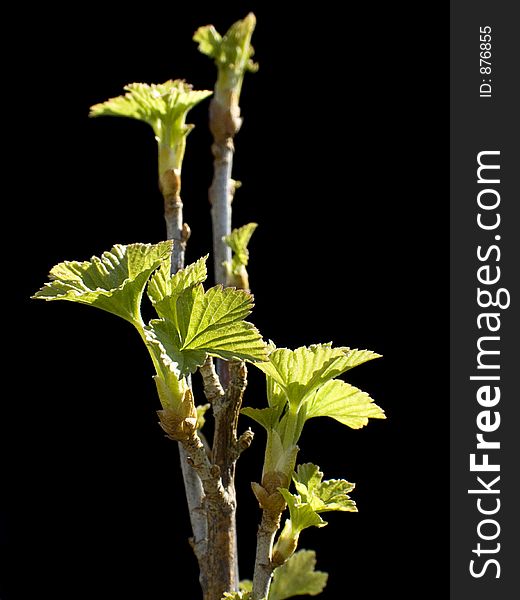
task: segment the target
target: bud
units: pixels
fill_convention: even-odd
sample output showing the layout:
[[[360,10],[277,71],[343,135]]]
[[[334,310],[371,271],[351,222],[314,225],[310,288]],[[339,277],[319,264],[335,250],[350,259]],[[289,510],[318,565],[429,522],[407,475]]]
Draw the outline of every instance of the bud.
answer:
[[[168,438],[177,441],[185,441],[192,437],[197,428],[197,411],[194,404],[191,390],[187,387],[179,407],[175,410],[169,407],[162,410],[157,411],[160,420],[159,424],[166,433]]]
[[[291,520],[287,519],[283,530],[278,539],[273,551],[272,561],[275,566],[281,566],[293,555],[297,547],[299,536],[299,532],[293,531]]]

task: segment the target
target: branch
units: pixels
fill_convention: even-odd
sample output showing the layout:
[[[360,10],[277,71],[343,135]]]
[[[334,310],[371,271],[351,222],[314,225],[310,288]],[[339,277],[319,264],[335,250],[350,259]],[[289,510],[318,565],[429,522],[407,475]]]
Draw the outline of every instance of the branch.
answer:
[[[276,566],[272,559],[272,552],[276,533],[280,527],[281,515],[281,511],[272,511],[264,509],[260,526],[257,535],[257,546],[253,584],[252,600],[263,600],[268,597],[269,589],[273,573]]]
[[[226,266],[231,260],[231,249],[223,240],[231,233],[232,219],[232,210],[231,205],[235,189],[235,183],[232,177],[234,146],[233,140],[242,123],[238,101],[241,86],[234,79],[231,87],[222,83],[229,80],[225,69],[219,69],[219,76],[215,89],[215,95],[210,104],[210,127],[213,137],[212,151],[214,158],[214,174],[209,193],[212,221],[215,282],[225,285],[229,285]],[[227,562],[220,565],[220,568],[231,572],[229,592],[238,590],[238,556],[236,534],[236,495],[234,482],[235,462],[238,456],[237,451],[236,426],[244,389],[246,385],[238,394],[236,388],[224,398],[220,397],[218,402],[214,405],[215,427],[213,454],[215,463],[221,465],[224,483],[234,500],[231,514],[222,516],[219,525],[221,539],[227,527],[229,540]],[[228,391],[232,389],[230,367],[225,363],[220,362],[218,366],[221,380],[226,387],[229,383]],[[245,382],[246,372],[244,364],[239,362]]]
[[[232,214],[231,203],[234,186],[232,179],[232,170],[234,147],[233,142],[234,132],[232,135],[214,138],[212,149],[214,160],[214,176],[209,192],[210,199],[213,231],[213,243],[215,278],[216,283],[226,284],[226,270],[224,265],[231,260],[231,249],[223,242],[223,238],[231,233],[231,218]],[[212,101],[210,109],[210,123],[216,120],[221,112],[221,108],[215,108]]]
[[[280,527],[281,516],[286,506],[286,502],[278,490],[288,485],[288,478],[283,473],[268,473],[263,476],[262,485],[252,482],[252,488],[262,510],[262,517],[257,536],[257,548],[253,581],[252,600],[263,600],[267,598],[274,569],[279,566],[273,558],[273,547],[275,535]]]
[[[201,480],[197,473],[190,465],[188,461],[188,455],[183,445],[179,442],[179,448],[180,460],[192,528],[193,532],[193,536],[190,540],[190,544],[199,563],[203,560],[207,550],[207,524],[205,516],[203,513],[203,507],[201,502],[203,497],[203,488]],[[201,569],[201,586],[205,587],[202,578],[203,573]]]
[[[177,170],[167,169],[160,173],[159,184],[164,200],[164,215],[166,223],[167,235],[167,239],[173,240],[172,259],[172,274],[184,267],[186,243],[191,233],[188,225],[183,222],[183,205],[180,194],[181,184],[180,174]]]
[[[213,405],[215,421],[215,432],[212,453],[214,463],[220,467],[224,485],[228,486],[233,482],[235,462],[240,453],[238,449],[239,441],[237,437],[237,424],[243,397],[247,384],[247,371],[243,361],[233,361],[228,363],[229,371],[229,384],[225,394],[219,396]]]
[[[180,461],[193,536],[190,541],[199,566],[199,580],[203,591],[207,589],[210,575],[206,559],[208,543],[208,529],[207,512],[204,505],[204,487],[200,470],[194,468],[193,461],[197,458],[197,464],[205,464],[202,453],[209,464],[206,451],[202,442],[197,435],[199,444],[194,442],[190,445],[178,443]],[[171,275],[184,267],[186,243],[190,234],[189,226],[183,222],[183,204],[180,196],[181,184],[181,171],[167,146],[159,145],[159,186],[164,199],[164,214],[167,232],[167,239],[173,240],[171,267]]]
[[[250,13],[242,20],[235,23],[224,36],[220,36],[212,26],[201,27],[195,34],[194,40],[199,42],[199,50],[214,59],[218,69],[218,75],[213,98],[210,104],[209,124],[213,139],[214,175],[209,191],[212,218],[215,283],[229,286],[227,267],[231,260],[231,249],[223,240],[231,233],[232,213],[231,204],[236,186],[232,176],[234,145],[233,140],[241,125],[239,101],[244,74],[248,70],[253,70],[251,39],[256,23],[254,15]],[[223,484],[229,500],[216,514],[208,513],[208,546],[211,571],[224,587],[220,593],[238,591],[238,558],[236,534],[236,497],[234,479],[236,461],[242,450],[249,446],[252,440],[252,433],[247,432],[237,439],[237,427],[238,417],[247,380],[247,373],[244,363],[240,361],[229,363],[219,362],[217,366],[218,377],[211,362],[201,369],[206,397],[212,403],[215,420],[215,429],[211,460],[219,467]]]
[[[196,472],[200,478],[205,493],[204,504],[212,503],[219,506],[221,500],[228,501],[227,493],[222,484],[219,467],[210,461],[202,441],[196,431],[195,433],[182,443],[184,449],[187,456],[187,462]]]
[[[204,392],[206,398],[210,404],[214,406],[220,398],[224,396],[225,393],[221,385],[219,377],[215,369],[214,363],[212,358],[208,357],[203,365],[199,369],[203,380]]]

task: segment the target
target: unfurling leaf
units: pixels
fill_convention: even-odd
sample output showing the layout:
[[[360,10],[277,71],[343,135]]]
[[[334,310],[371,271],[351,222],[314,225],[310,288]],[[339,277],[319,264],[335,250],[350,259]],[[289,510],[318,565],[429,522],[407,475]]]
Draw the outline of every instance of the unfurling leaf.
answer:
[[[278,421],[281,412],[274,407],[260,409],[249,407],[244,407],[241,411],[241,413],[251,418],[255,421],[261,425],[268,431],[271,429],[273,429]]]
[[[209,403],[202,405],[197,405],[196,408],[197,416],[196,429],[198,430],[202,429],[205,424],[205,414],[210,408],[211,406]]]
[[[315,392],[308,402],[306,419],[322,416],[330,417],[354,429],[358,429],[366,425],[369,418],[382,419],[386,418],[383,410],[373,402],[372,398],[366,393],[351,385],[339,380],[328,382]]]
[[[229,266],[232,273],[239,274],[242,268],[248,265],[249,256],[248,245],[252,235],[257,227],[257,223],[250,223],[239,228],[233,230],[230,235],[224,237],[224,241],[231,249],[233,253],[232,262],[230,266]]]
[[[355,429],[365,425],[369,418],[385,418],[383,411],[377,406],[367,394],[335,378],[356,366],[381,356],[373,352],[342,347],[334,348],[330,343],[313,345],[292,350],[270,346],[269,361],[255,365],[266,374],[268,407],[260,409],[247,407],[242,409],[242,412],[262,425],[268,431],[268,444],[265,457],[265,464],[271,470],[280,470],[280,465],[285,465],[289,470],[284,472],[289,477],[294,466],[288,458],[297,445],[305,423],[308,419],[319,416],[329,416]],[[281,440],[279,444],[271,443],[277,439]]]
[[[224,70],[232,71],[236,77],[242,76],[246,70],[255,72],[258,67],[251,59],[255,52],[251,44],[251,39],[256,23],[255,14],[249,13],[244,19],[238,21],[232,25],[224,36],[220,35],[212,25],[202,26],[194,33],[193,40],[199,44],[198,48],[200,52],[208,56],[214,60],[219,70]]]
[[[222,36],[218,33],[213,25],[209,25],[205,26],[201,26],[195,33],[193,37],[194,41],[199,43],[198,49],[202,53],[214,59],[218,58],[222,41]]]
[[[293,494],[287,489],[279,488],[280,493],[286,502],[289,508],[290,518],[286,519],[284,527],[273,549],[272,561],[277,566],[282,565],[293,555],[296,550],[301,532],[305,529],[313,526],[318,527],[325,527],[327,524],[312,508],[309,504],[303,502],[300,496]]]
[[[286,488],[278,488],[280,493],[288,505],[290,516],[287,520],[273,550],[273,564],[281,565],[292,556],[297,547],[300,534],[303,530],[311,526],[322,527],[327,524],[318,513],[334,511],[340,511],[357,512],[356,504],[346,494],[354,489],[354,485],[344,480],[334,480],[322,481],[323,474],[316,465],[309,463],[299,466],[293,477],[298,494],[293,494]]]
[[[171,259],[166,260],[157,271],[152,276],[149,281],[147,289],[147,293],[150,300],[157,310],[157,304],[167,296],[176,297],[189,288],[204,282],[207,278],[207,270],[206,263],[209,255],[205,256],[184,268],[179,270],[172,276],[170,272],[171,268]]]
[[[105,252],[99,257],[93,256],[89,262],[65,261],[52,268],[49,276],[50,280],[32,298],[47,300],[66,300],[94,306],[117,315],[137,325],[141,323],[140,303],[145,285],[152,272],[162,263],[169,260],[172,247],[171,240],[153,245],[147,244],[116,245],[109,251]]]
[[[239,592],[226,592],[224,595],[222,600],[250,600],[253,586],[252,581],[248,580],[242,580],[239,584]]]
[[[310,505],[313,510],[318,513],[332,511],[338,511],[357,512],[356,503],[351,500],[347,494],[353,490],[355,485],[342,479],[339,480],[335,479],[323,481],[323,474],[319,469],[319,467],[311,463],[307,463],[299,466],[293,477],[296,489],[301,498],[301,501]]]
[[[241,580],[239,583],[239,590],[243,592],[252,592],[253,584],[254,583],[250,580]]]
[[[251,295],[241,290],[216,286],[205,292],[200,284],[185,290],[178,295],[167,296],[155,306],[165,318],[151,321],[145,332],[149,340],[158,340],[172,361],[177,364],[181,377],[192,373],[203,364],[208,355],[230,360],[262,361],[267,359],[267,347],[258,330],[244,319],[252,310],[253,300]]]
[[[213,93],[209,90],[193,90],[191,85],[182,80],[169,80],[162,84],[131,83],[125,86],[126,94],[92,106],[90,113],[90,117],[109,116],[128,117],[148,123],[152,127],[159,146],[159,178],[163,194],[177,194],[180,189],[180,175],[186,144],[186,137],[194,125],[186,125],[187,114],[194,106]]]
[[[306,347],[300,347],[294,350],[284,348],[276,349],[270,354],[268,362],[257,365],[265,374],[277,383],[285,393],[290,403],[297,406],[311,393],[326,382],[363,363],[381,356],[371,351],[352,349],[343,347],[333,348],[331,344],[317,344]]]
[[[91,107],[90,117],[109,116],[127,117],[146,122],[152,127],[159,142],[164,143],[170,143],[172,134],[186,135],[192,127],[185,125],[186,115],[195,105],[213,93],[207,90],[193,90],[191,85],[182,80],[170,80],[160,84],[130,83],[123,88],[127,93]]]
[[[273,578],[268,596],[268,600],[285,600],[294,596],[307,595],[315,596],[321,593],[326,585],[328,576],[327,573],[315,570],[316,562],[316,556],[314,551],[308,550],[300,550],[290,557],[285,564],[275,569]]]
[[[305,529],[312,526],[323,527],[327,524],[312,507],[311,505],[303,501],[299,495],[292,494],[289,490],[282,488],[279,490],[287,503],[290,514],[291,528],[293,533],[298,534]]]

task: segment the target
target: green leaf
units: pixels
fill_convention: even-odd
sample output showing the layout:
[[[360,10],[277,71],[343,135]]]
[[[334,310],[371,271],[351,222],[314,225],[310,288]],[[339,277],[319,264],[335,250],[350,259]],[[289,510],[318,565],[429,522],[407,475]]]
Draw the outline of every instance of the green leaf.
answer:
[[[372,398],[366,393],[351,385],[339,380],[328,382],[315,392],[307,405],[306,419],[322,416],[330,417],[354,429],[358,429],[366,425],[369,418],[382,419],[386,418],[383,410],[373,402]]]
[[[319,467],[311,463],[298,466],[297,472],[293,476],[295,486],[301,498],[302,502],[308,503],[315,512],[342,511],[357,512],[356,503],[351,500],[347,494],[353,490],[355,485],[344,480],[339,480],[335,479],[323,481],[323,474],[319,469]]]
[[[267,394],[268,402],[269,406],[273,407],[277,407],[284,406],[287,402],[287,397],[285,391],[272,377],[266,377],[267,389]]]
[[[250,600],[252,597],[251,592],[245,591],[241,591],[237,592],[225,592],[223,597],[222,600]]]
[[[219,54],[222,41],[222,36],[218,33],[213,25],[207,25],[199,28],[195,33],[193,37],[194,41],[200,43],[198,48],[200,52],[212,58],[216,59]]]
[[[156,304],[165,318],[151,321],[146,333],[150,338],[159,340],[172,361],[178,365],[182,376],[192,373],[203,364],[208,355],[230,360],[262,361],[267,359],[267,347],[254,325],[243,320],[252,310],[253,300],[251,295],[241,290],[216,286],[205,292],[200,284],[185,290],[178,295],[168,296]]]
[[[273,472],[284,473],[289,480],[290,474],[293,471],[299,449],[297,445],[291,444],[283,444],[282,438],[276,429],[270,429],[268,435],[264,465],[264,473]]]
[[[303,530],[312,526],[319,527],[328,525],[313,509],[310,504],[303,502],[300,496],[293,494],[286,488],[278,488],[278,490],[285,500],[289,508],[290,518],[285,521],[284,527],[278,538],[274,547],[272,557],[274,564],[282,565],[286,561],[293,555],[297,547],[300,534]]]
[[[241,413],[251,418],[255,421],[261,425],[267,430],[273,429],[276,425],[279,419],[280,413],[279,409],[275,407],[260,409],[249,407],[245,407],[241,409]]]
[[[144,328],[144,333],[146,342],[156,368],[157,374],[154,378],[157,387],[159,398],[163,407],[178,410],[183,399],[186,386],[186,382],[181,372],[182,361],[183,357],[177,352],[175,344],[177,332],[170,323],[164,320],[152,320],[149,325]]]
[[[232,261],[229,267],[232,273],[236,275],[240,273],[244,267],[248,265],[249,256],[248,245],[252,235],[257,227],[257,223],[250,223],[239,228],[233,230],[230,235],[226,236],[223,238],[225,242],[231,249],[233,253]]]
[[[273,578],[268,596],[268,600],[285,600],[294,596],[307,595],[315,596],[321,593],[326,585],[328,576],[327,573],[315,570],[316,562],[316,556],[314,551],[308,550],[300,550],[290,557],[288,561],[283,565],[275,569]]]
[[[75,261],[67,261],[60,263],[51,269],[49,277],[51,281],[46,283],[32,298],[51,301],[56,300],[66,300],[94,306],[117,315],[136,325],[141,324],[140,303],[145,285],[152,272],[162,263],[169,260],[172,247],[171,240],[153,245],[145,244],[115,245],[111,250],[103,253],[100,258],[93,255],[90,261],[79,262]]]
[[[267,348],[258,331],[252,324],[243,320],[251,311],[254,305],[252,295],[244,291],[216,286],[204,293],[196,295],[194,303],[189,315],[184,314],[185,322],[181,325],[186,332],[181,350],[204,351],[208,354],[227,360],[247,360],[253,362],[267,360]]]
[[[118,97],[112,98],[103,103],[97,104],[91,107],[90,117],[115,116],[131,118],[146,122],[152,127],[159,142],[171,146],[177,143],[179,136],[186,136],[192,127],[185,125],[185,118],[191,108],[213,93],[207,90],[193,90],[191,85],[182,80],[170,80],[160,84],[131,83],[125,86],[126,94]]]
[[[196,429],[199,430],[203,428],[205,424],[205,413],[210,409],[211,405],[209,403],[202,405],[198,405],[196,406],[197,418],[197,422]]]
[[[303,502],[300,496],[293,494],[286,489],[280,488],[279,490],[286,501],[289,509],[293,533],[299,534],[303,530],[312,526],[323,527],[327,525],[327,524],[313,509],[310,504]]]
[[[183,353],[180,349],[181,343],[179,333],[173,322],[164,318],[151,320],[144,330],[147,342],[156,350],[157,355],[167,370],[171,371],[179,378],[185,377],[189,373],[195,372],[196,368],[205,362],[206,353],[202,351],[197,353]]]
[[[241,580],[239,583],[239,590],[243,592],[252,592],[253,584],[254,583],[250,580]]]
[[[256,19],[253,13],[249,13],[245,18],[234,23],[223,37],[217,32],[213,25],[202,26],[194,33],[193,40],[199,44],[198,48],[200,52],[208,56],[214,60],[220,70],[229,70],[239,78],[247,70],[255,72],[258,67],[251,59],[255,52],[251,44],[251,39],[256,23]]]
[[[239,592],[225,592],[222,600],[250,600],[252,592],[253,583],[249,580],[242,580],[239,584]]]
[[[207,277],[207,269],[206,265],[208,254],[197,261],[171,275],[171,259],[164,261],[151,277],[148,284],[147,291],[148,296],[153,304],[156,305],[162,300],[168,296],[178,296],[187,289],[205,281]]]
[[[257,367],[276,382],[285,393],[290,403],[296,407],[311,393],[326,382],[360,364],[381,356],[373,352],[366,350],[351,349],[342,347],[332,348],[331,344],[318,344],[291,350],[284,348],[274,350],[269,356],[269,362],[257,364]]]

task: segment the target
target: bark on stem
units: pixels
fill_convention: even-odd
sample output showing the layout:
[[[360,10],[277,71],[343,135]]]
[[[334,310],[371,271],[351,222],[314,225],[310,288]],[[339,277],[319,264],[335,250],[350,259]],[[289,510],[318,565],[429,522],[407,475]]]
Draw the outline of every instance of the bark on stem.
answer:
[[[186,243],[190,234],[190,230],[187,224],[183,222],[183,205],[180,194],[181,186],[180,174],[178,169],[168,168],[161,172],[159,184],[164,200],[164,215],[166,224],[167,238],[173,240],[171,271],[173,274],[184,267]]]
[[[207,559],[209,566],[208,570],[212,575],[212,581],[209,586],[214,588],[216,598],[220,599],[225,591],[233,590],[238,584],[238,574],[236,556],[236,497],[234,483],[235,464],[241,452],[251,444],[253,437],[252,431],[248,430],[237,440],[236,431],[238,416],[244,391],[247,384],[245,366],[243,362],[233,362],[229,364],[230,379],[227,391],[223,390],[212,359],[208,358],[200,370],[203,380],[205,396],[212,405],[215,418],[215,430],[213,448],[211,454],[215,469],[222,483],[223,493],[215,502],[207,501],[206,506],[208,517],[208,552]]]
[[[215,513],[210,512],[208,516],[208,542],[210,549],[215,547],[216,551],[210,554],[211,572],[220,574],[223,591],[230,591],[237,590],[239,576],[237,554],[236,511],[236,496],[234,480],[235,472],[235,464],[240,452],[240,445],[236,435],[238,418],[243,396],[247,383],[247,372],[243,361],[229,363],[229,384],[225,394],[220,394],[214,399],[213,408],[215,423],[215,428],[212,452],[213,463],[219,468],[223,486],[226,492],[226,503]]]
[[[200,565],[204,561],[207,550],[207,524],[206,517],[203,512],[202,501],[204,493],[202,483],[200,478],[188,461],[188,455],[182,444],[178,444],[182,472],[193,535],[189,542]],[[204,587],[203,569],[200,568],[200,582],[202,587]]]
[[[268,595],[272,576],[275,566],[272,560],[272,553],[275,535],[280,526],[281,512],[277,511],[270,511],[264,509],[262,515],[262,520],[257,535],[257,545],[254,576],[253,583],[253,600],[264,600]]]
[[[207,400],[212,406],[217,403],[218,400],[226,394],[223,389],[219,378],[216,372],[212,357],[208,357],[205,362],[200,368],[199,370],[202,376],[205,396]]]
[[[215,427],[213,450],[213,461],[220,467],[224,486],[231,501],[209,526],[208,534],[210,547],[215,543],[219,549],[219,557],[213,567],[229,575],[224,591],[237,591],[239,581],[237,539],[236,532],[236,496],[234,480],[236,460],[239,454],[237,435],[237,422],[243,394],[247,383],[245,365],[241,362],[229,364],[220,361],[216,368],[227,394],[218,398],[214,405]],[[212,151],[214,158],[214,176],[209,192],[213,231],[214,264],[215,282],[228,286],[226,264],[231,261],[231,250],[222,239],[231,233],[232,210],[231,205],[235,184],[232,178],[232,169],[234,148],[233,139],[241,124],[237,89],[222,89],[217,81],[214,96],[210,104],[210,127],[214,140]],[[250,444],[252,436],[245,440]]]
[[[212,219],[215,278],[216,283],[226,284],[226,271],[224,263],[231,261],[231,250],[223,241],[223,237],[231,234],[231,219],[232,213],[231,204],[233,197],[235,184],[232,178],[232,171],[234,148],[233,140],[241,125],[240,114],[236,92],[232,90],[220,90],[218,84],[210,104],[210,128],[214,141],[212,148],[214,159],[214,176],[209,192]]]
[[[159,155],[159,185],[164,201],[164,216],[166,224],[167,238],[173,240],[171,267],[172,275],[184,267],[186,243],[189,237],[190,231],[189,226],[183,222],[183,205],[180,194],[181,184],[180,169],[174,167],[171,154],[167,148],[160,148]],[[200,583],[203,590],[207,589],[208,579],[208,566],[206,561],[208,532],[207,519],[203,506],[204,494],[204,488],[200,475],[191,464],[192,458],[188,446],[178,443],[180,461],[193,536],[190,541],[199,565]],[[199,440],[203,450],[205,445]]]
[[[212,206],[211,210],[213,229],[213,243],[215,278],[216,283],[226,284],[226,270],[224,264],[231,261],[231,249],[221,240],[231,232],[231,216],[232,182],[231,177],[233,157],[233,143],[230,139],[221,144],[214,143],[212,148],[214,157],[214,178],[209,192],[210,200]]]

